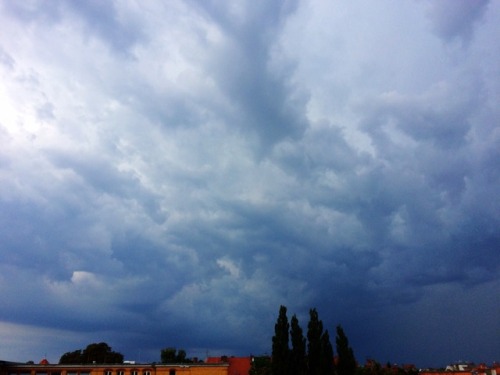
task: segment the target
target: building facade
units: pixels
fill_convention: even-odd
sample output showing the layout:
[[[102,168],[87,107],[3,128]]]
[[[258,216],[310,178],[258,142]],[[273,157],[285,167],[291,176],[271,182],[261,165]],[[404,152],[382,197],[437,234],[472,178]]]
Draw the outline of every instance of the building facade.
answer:
[[[66,365],[54,365],[43,361],[39,364],[22,364],[3,361],[0,361],[0,375],[229,375],[229,364],[221,362],[217,363],[197,363],[175,364],[118,364],[114,365],[104,364]]]

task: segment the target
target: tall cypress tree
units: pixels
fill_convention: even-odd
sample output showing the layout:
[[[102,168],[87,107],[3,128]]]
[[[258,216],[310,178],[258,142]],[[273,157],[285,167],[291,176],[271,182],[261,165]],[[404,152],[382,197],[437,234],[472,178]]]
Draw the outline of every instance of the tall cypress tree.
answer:
[[[310,320],[308,326],[307,338],[308,340],[308,354],[307,359],[308,371],[309,375],[324,375],[321,372],[321,337],[323,333],[323,325],[318,316],[316,309],[310,309]]]
[[[337,371],[338,375],[354,375],[357,366],[353,351],[349,344],[348,340],[341,326],[338,324],[337,328],[336,347],[338,356]]]
[[[275,334],[272,339],[272,371],[273,375],[288,375],[289,367],[289,357],[290,353],[289,344],[289,325],[287,315],[287,309],[284,305],[280,306],[279,315],[275,327]]]
[[[325,330],[321,337],[321,355],[320,362],[321,374],[328,375],[333,375],[334,371],[334,367],[333,360],[334,357],[333,352],[333,348],[330,341],[329,334],[328,330]]]
[[[290,364],[289,373],[292,375],[307,375],[306,356],[306,341],[303,335],[302,329],[295,314],[291,319],[290,335],[291,339],[291,343]]]

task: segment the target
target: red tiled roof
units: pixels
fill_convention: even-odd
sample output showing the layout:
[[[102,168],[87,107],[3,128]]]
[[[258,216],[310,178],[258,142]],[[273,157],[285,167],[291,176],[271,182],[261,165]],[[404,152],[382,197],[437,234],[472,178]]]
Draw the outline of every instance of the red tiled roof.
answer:
[[[223,356],[225,357],[207,357],[205,362],[208,364],[222,363],[224,362],[229,364],[228,371],[228,375],[248,375],[251,367],[251,357],[229,357]]]
[[[228,357],[229,366],[228,371],[228,375],[248,375],[251,367],[251,358],[249,357],[230,357],[229,359]]]

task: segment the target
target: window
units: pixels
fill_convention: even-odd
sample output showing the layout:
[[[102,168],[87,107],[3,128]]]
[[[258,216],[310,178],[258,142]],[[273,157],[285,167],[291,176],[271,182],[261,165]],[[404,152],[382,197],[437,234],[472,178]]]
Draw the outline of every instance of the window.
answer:
[[[147,370],[145,371],[143,371],[143,375],[151,375],[151,371]]]
[[[138,371],[137,370],[133,370],[131,373],[131,375],[138,375]]]
[[[176,370],[174,369],[172,369],[169,371],[169,375],[176,375]]]
[[[118,370],[117,375],[125,375],[125,371],[123,370]]]
[[[106,370],[105,373],[105,375],[112,375],[112,371],[110,370]]]

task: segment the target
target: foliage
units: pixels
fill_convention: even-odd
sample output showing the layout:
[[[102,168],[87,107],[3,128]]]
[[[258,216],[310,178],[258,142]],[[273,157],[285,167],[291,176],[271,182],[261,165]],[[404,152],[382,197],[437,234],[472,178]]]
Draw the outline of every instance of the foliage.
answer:
[[[296,315],[292,316],[290,325],[286,315],[287,310],[285,306],[281,306],[275,328],[275,334],[273,337],[273,348],[271,368],[272,370],[272,375],[334,375],[334,357],[333,348],[330,341],[328,330],[323,331],[323,323],[319,318],[316,309],[311,309],[306,341]],[[291,339],[291,350],[289,347],[289,336]]]
[[[179,349],[177,355],[177,359],[178,363],[182,363],[191,362],[191,360],[188,360],[186,357],[186,351],[182,349]]]
[[[275,327],[275,334],[272,339],[272,367],[273,375],[288,375],[290,350],[289,349],[289,325],[287,315],[287,308],[284,306],[280,306],[279,315]]]
[[[161,350],[161,363],[165,364],[178,363],[190,363],[193,361],[190,359],[186,358],[186,351],[182,349],[177,350],[175,347],[168,347]]]
[[[123,355],[120,353],[112,351],[112,348],[106,343],[103,342],[90,344],[83,350],[77,350],[72,352],[68,352],[62,355],[59,361],[60,364],[89,364],[93,363],[100,364],[108,364],[123,363]]]
[[[368,359],[364,366],[358,367],[356,371],[356,375],[418,375],[419,371],[414,365],[403,365],[405,366],[392,365],[388,362],[384,367],[378,362],[372,359]]]
[[[272,375],[272,371],[271,358],[268,356],[260,356],[256,357],[252,357],[252,361],[251,366],[249,373],[249,375]]]
[[[82,354],[82,350],[78,350],[71,352],[67,352],[61,356],[60,361],[59,359],[59,364],[79,364],[83,363]]]
[[[324,375],[321,372],[321,337],[323,333],[323,326],[322,322],[319,318],[316,309],[311,309],[309,313],[310,315],[310,320],[308,326],[307,338],[308,340],[308,360],[307,360],[309,372],[310,375]]]
[[[321,337],[320,342],[321,353],[319,367],[320,365],[320,374],[326,374],[333,375],[334,371],[334,363],[333,361],[334,357],[333,348],[330,341],[329,334],[328,330],[325,330]]]
[[[291,345],[292,346],[290,354],[290,367],[289,369],[290,375],[307,375],[306,350],[306,339],[304,338],[302,329],[299,324],[298,318],[293,314],[291,321],[290,327]]]
[[[336,347],[338,355],[337,372],[338,375],[355,375],[357,365],[356,360],[354,356],[353,351],[349,344],[348,340],[341,326],[338,324],[337,328]]]

